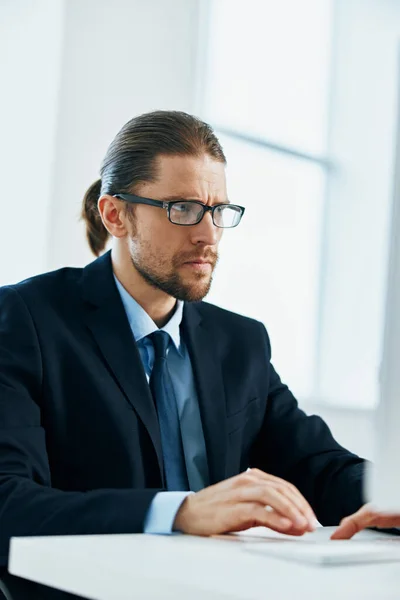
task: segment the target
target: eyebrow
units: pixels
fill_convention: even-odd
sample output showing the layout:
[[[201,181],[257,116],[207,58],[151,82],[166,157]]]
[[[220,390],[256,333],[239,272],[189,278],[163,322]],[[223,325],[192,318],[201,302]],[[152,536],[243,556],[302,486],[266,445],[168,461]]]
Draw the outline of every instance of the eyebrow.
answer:
[[[177,195],[165,196],[163,197],[163,201],[169,202],[178,201],[194,201],[199,202],[202,204],[206,204],[199,199],[191,196],[189,197],[185,194],[183,195]],[[217,202],[214,204],[231,204],[231,203],[228,198],[227,200],[223,202]]]

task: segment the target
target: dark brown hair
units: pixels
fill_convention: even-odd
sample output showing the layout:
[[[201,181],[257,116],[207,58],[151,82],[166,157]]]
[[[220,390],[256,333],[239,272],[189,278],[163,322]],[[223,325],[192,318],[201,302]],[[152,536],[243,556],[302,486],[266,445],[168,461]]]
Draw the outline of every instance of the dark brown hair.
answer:
[[[97,257],[104,250],[109,234],[103,223],[97,206],[99,198],[104,194],[133,193],[135,186],[141,183],[154,181],[156,176],[155,167],[156,158],[160,155],[180,155],[199,156],[205,153],[221,162],[226,163],[222,147],[210,126],[197,118],[186,113],[175,111],[154,111],[134,118],[124,125],[112,142],[108,149],[100,170],[101,177],[90,186],[83,199],[81,217],[85,221],[87,240],[92,251]]]

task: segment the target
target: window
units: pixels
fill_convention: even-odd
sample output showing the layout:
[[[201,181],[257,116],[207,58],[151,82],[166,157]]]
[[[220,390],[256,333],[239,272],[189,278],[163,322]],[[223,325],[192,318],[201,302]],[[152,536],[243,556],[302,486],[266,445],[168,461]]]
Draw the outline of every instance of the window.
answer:
[[[326,158],[329,69],[330,58],[331,2],[327,0],[279,0],[248,1],[230,0],[215,0],[209,5],[207,46],[201,115],[213,125],[222,143],[228,162],[228,191],[231,201],[246,206],[246,213],[240,226],[232,231],[225,231],[221,249],[221,260],[209,298],[212,302],[258,319],[267,326],[272,342],[274,364],[298,397],[308,397],[314,394],[318,328],[321,237],[326,185],[329,168]]]
[[[204,102],[205,112],[217,125],[259,137],[286,147],[317,155],[325,153],[327,122],[327,104],[330,54],[331,0],[246,0],[215,0],[210,3],[207,78]]]

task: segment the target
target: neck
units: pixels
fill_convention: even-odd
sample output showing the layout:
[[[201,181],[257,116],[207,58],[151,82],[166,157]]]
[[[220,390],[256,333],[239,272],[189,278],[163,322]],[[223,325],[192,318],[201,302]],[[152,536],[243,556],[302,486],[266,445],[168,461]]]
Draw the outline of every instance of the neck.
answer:
[[[176,306],[176,299],[147,283],[133,265],[130,257],[126,252],[122,252],[118,246],[112,249],[111,255],[114,274],[126,290],[145,311],[159,328],[163,327],[167,323],[174,313]]]

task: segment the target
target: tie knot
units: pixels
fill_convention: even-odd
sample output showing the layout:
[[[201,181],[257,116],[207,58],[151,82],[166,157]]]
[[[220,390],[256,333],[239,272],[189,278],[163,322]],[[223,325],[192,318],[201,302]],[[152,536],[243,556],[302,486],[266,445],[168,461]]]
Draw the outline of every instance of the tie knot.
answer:
[[[156,331],[149,336],[152,341],[154,348],[155,354],[155,358],[166,358],[166,353],[168,346],[170,337],[168,333],[164,331]]]

